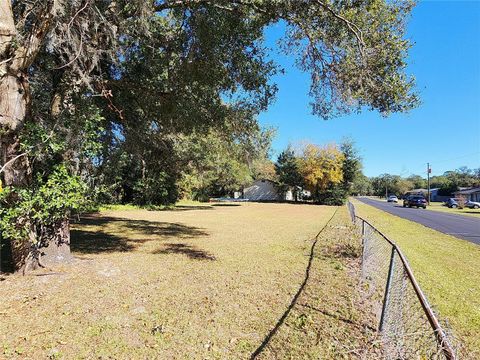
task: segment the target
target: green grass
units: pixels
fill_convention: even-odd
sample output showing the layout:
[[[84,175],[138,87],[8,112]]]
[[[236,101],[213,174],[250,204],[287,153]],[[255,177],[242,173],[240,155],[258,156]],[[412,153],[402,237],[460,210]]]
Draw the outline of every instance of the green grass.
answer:
[[[475,209],[465,208],[461,209],[455,208],[449,208],[441,203],[435,202],[431,202],[427,209],[431,210],[438,211],[446,213],[456,214],[461,215],[475,217],[479,219],[480,222],[480,209]]]
[[[441,319],[446,319],[454,330],[465,342],[473,358],[480,357],[480,246],[436,231],[421,225],[384,212],[353,199],[358,215],[365,218],[391,239],[397,243],[406,256],[413,269],[415,275],[430,302],[439,313]]]
[[[104,358],[127,359],[226,359],[249,358],[288,308],[304,279],[313,239],[335,211],[334,207],[287,204],[204,204],[185,202],[170,209],[151,211],[129,207],[117,207],[84,217],[80,223],[72,225],[72,248],[76,259],[73,264],[56,267],[50,271],[8,276],[0,284],[0,358],[58,359]],[[358,244],[350,237],[346,209],[342,207],[334,223],[326,229],[317,244],[309,280],[287,318],[263,353],[264,358],[278,358],[275,354],[283,354],[285,358],[306,357],[309,353],[318,358],[347,357],[351,350],[361,352],[368,349],[373,332],[364,330],[371,327],[364,306],[355,306],[356,286],[358,279]]]

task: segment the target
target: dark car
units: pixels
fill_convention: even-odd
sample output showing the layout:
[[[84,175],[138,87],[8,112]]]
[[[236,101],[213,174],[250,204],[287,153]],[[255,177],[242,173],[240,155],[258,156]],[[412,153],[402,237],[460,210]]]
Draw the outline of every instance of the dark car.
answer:
[[[414,207],[426,209],[427,203],[426,199],[422,196],[416,195],[410,195],[405,198],[403,202],[403,207]]]

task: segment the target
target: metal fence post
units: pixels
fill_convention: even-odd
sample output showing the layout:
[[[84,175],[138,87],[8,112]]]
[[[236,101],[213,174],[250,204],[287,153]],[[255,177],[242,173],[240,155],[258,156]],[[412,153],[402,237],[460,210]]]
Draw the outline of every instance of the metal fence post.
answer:
[[[395,247],[392,246],[389,268],[384,298],[382,309],[381,317],[379,327],[379,332],[383,331],[385,323],[385,319],[388,305],[390,298],[390,293],[393,274],[394,268],[395,251]]]

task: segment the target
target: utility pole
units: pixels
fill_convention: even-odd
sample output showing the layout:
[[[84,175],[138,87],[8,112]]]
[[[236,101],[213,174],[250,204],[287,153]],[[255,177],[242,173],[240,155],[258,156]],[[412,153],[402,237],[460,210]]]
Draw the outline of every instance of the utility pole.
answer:
[[[429,163],[427,163],[427,193],[428,197],[427,198],[428,205],[430,205],[430,177],[431,169]]]

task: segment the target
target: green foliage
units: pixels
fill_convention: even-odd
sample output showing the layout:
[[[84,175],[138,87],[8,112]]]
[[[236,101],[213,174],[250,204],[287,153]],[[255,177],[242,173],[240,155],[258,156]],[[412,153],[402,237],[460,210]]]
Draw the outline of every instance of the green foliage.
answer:
[[[133,189],[133,203],[144,206],[162,205],[174,204],[178,197],[175,179],[165,173],[161,172],[160,173],[156,173],[154,177],[147,177],[136,182]]]
[[[287,149],[281,152],[278,157],[275,166],[275,170],[278,177],[279,183],[290,186],[302,186],[303,182],[302,176],[299,171],[299,165],[298,160],[294,153],[293,149],[289,146]]]
[[[373,189],[372,184],[370,179],[362,173],[360,173],[354,180],[354,181],[351,188],[351,195],[359,196],[369,195],[373,195]]]
[[[64,166],[57,166],[49,176],[45,178],[38,176],[32,187],[27,189],[15,189],[7,186],[0,194],[0,232],[5,239],[22,240],[28,237],[29,232],[38,227],[51,225],[68,217],[72,214],[87,210],[92,204],[87,195],[89,190],[86,184],[77,176],[72,176]],[[31,239],[34,241],[39,239]]]
[[[257,148],[258,144],[262,142],[260,138],[264,137],[264,131],[251,132],[247,142],[233,134],[224,134],[213,130],[206,134],[196,133],[179,138],[176,147],[184,165],[181,172],[181,178],[178,184],[183,198],[206,201],[209,197],[230,196],[252,181],[252,173],[248,164],[259,158],[263,158],[263,145]]]
[[[342,169],[343,173],[343,182],[342,186],[344,190],[347,195],[351,194],[353,185],[355,181],[361,174],[361,159],[355,146],[355,143],[350,139],[345,139],[340,145],[340,150],[343,154],[344,157]]]

